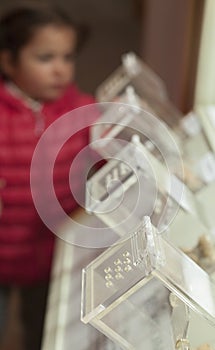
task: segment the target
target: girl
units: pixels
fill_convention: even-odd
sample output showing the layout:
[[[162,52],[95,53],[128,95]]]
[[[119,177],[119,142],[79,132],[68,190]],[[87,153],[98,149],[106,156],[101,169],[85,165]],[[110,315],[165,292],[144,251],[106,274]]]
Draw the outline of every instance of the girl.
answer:
[[[22,302],[21,307],[22,317],[25,328],[25,349],[40,349],[41,336],[45,303],[54,243],[54,235],[50,233],[41,220],[35,209],[31,195],[30,186],[30,168],[32,156],[36,145],[43,131],[60,116],[73,109],[93,102],[93,98],[80,92],[72,82],[74,75],[74,59],[79,42],[77,28],[65,14],[44,4],[32,4],[18,7],[0,19],[0,67],[1,73],[0,94],[0,196],[2,203],[2,212],[0,218],[0,314],[6,309],[9,294],[13,288],[18,289]],[[62,157],[58,157],[55,166],[55,190],[64,209],[68,213],[75,208],[76,203],[71,193],[67,179],[71,162],[75,156],[88,142],[88,133],[86,129],[74,138],[62,151]],[[0,330],[3,329],[5,317],[0,317]],[[83,163],[77,171],[81,172],[85,168]]]

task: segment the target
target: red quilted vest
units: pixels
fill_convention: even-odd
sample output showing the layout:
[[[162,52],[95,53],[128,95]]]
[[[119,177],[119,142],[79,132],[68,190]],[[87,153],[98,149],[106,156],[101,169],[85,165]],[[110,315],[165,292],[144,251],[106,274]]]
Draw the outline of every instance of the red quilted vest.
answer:
[[[3,205],[3,209],[0,218],[0,284],[29,285],[48,279],[50,271],[55,235],[49,231],[40,218],[35,208],[30,189],[30,167],[34,150],[40,137],[35,130],[38,122],[38,116],[21,101],[16,98],[0,83],[0,195]],[[88,144],[88,129],[84,129],[65,144],[56,160],[54,170],[54,186],[57,197],[66,213],[70,213],[77,205],[71,193],[68,179],[71,163],[80,150]],[[80,93],[76,87],[72,85],[67,90],[63,97],[54,102],[44,104],[39,116],[39,121],[44,123],[44,130],[58,118],[69,111],[94,102],[93,97]],[[83,171],[85,164],[78,164],[72,186],[79,187],[79,174]],[[38,174],[43,177],[43,169],[38,169]],[[43,150],[46,155],[48,163],[48,150]]]

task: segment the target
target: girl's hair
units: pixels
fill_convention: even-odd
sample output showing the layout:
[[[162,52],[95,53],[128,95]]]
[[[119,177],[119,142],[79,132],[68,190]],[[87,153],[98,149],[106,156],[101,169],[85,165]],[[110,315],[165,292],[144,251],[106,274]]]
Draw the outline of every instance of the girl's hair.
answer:
[[[47,25],[67,26],[72,28],[77,34],[77,40],[76,51],[79,50],[86,38],[87,31],[85,27],[81,26],[76,23],[68,16],[58,8],[47,4],[35,3],[24,3],[13,9],[0,18],[0,51],[7,50],[11,53],[12,59],[16,60],[18,56],[20,51],[31,39],[36,29],[40,28]]]

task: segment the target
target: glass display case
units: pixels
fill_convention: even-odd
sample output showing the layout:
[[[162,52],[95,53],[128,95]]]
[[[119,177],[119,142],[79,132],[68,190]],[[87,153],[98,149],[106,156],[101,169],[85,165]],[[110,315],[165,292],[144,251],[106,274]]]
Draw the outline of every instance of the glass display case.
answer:
[[[214,329],[215,323],[215,285],[208,274],[183,253],[169,243],[162,235],[158,235],[156,230],[151,224],[149,217],[144,217],[142,222],[132,233],[126,234],[118,241],[82,270],[82,305],[81,318],[84,323],[89,323],[106,335],[123,349],[171,350],[176,349],[189,350],[209,341],[212,347],[215,343]],[[193,313],[195,321],[200,320],[204,325],[203,332],[198,332],[193,336],[192,331]]]

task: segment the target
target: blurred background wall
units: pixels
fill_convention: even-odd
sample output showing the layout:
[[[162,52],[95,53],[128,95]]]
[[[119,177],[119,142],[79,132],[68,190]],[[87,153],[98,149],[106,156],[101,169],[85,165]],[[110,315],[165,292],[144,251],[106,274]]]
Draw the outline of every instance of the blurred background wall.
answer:
[[[36,0],[40,1],[47,1],[59,5],[64,9],[75,19],[87,25],[90,30],[89,40],[77,60],[77,81],[81,88],[88,92],[94,93],[96,88],[120,63],[120,58],[123,53],[130,51],[136,52],[155,72],[159,74],[166,84],[171,99],[183,112],[187,112],[192,107],[196,73],[201,25],[205,0],[107,0]],[[20,2],[19,0],[10,0],[6,2],[0,2],[0,11],[10,7]]]

